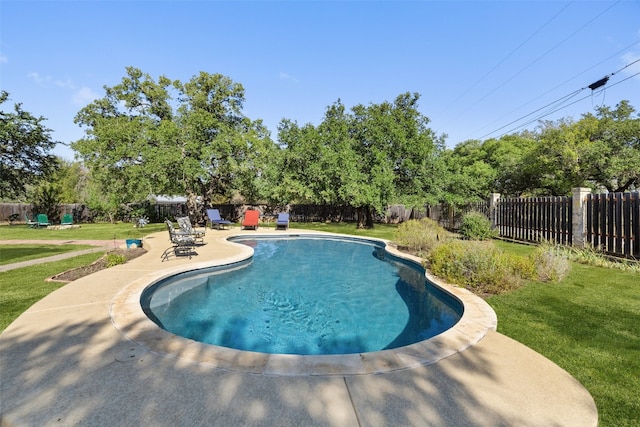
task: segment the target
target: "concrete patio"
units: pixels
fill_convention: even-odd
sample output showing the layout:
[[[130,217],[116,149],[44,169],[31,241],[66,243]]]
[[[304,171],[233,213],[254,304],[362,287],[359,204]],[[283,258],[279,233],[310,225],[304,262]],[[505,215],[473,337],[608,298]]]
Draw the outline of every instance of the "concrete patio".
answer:
[[[33,305],[0,335],[0,426],[70,425],[153,426],[483,426],[597,426],[597,411],[591,395],[568,373],[534,351],[497,332],[495,314],[485,302],[464,290],[441,285],[465,303],[465,314],[455,328],[422,343],[384,352],[342,356],[263,355],[196,343],[161,330],[145,317],[138,303],[141,290],[154,280],[187,269],[232,262],[250,255],[247,247],[225,241],[230,234],[294,234],[260,228],[257,232],[235,230],[206,232],[207,245],[196,248],[198,256],[174,258],[162,263],[160,256],[169,244],[167,232],[154,234],[143,240],[148,253],[125,264],[113,267],[70,283]]]

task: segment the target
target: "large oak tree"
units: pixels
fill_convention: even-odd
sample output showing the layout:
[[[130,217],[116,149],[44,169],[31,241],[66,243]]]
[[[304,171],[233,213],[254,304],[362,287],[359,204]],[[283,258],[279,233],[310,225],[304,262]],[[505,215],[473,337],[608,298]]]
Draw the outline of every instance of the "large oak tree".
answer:
[[[255,182],[270,152],[276,149],[261,121],[253,122],[242,114],[244,99],[244,88],[223,75],[201,72],[185,83],[162,76],[155,80],[135,67],[127,67],[127,74],[118,85],[104,88],[107,95],[83,108],[76,116],[75,122],[85,128],[85,137],[72,145],[108,197],[111,207],[124,203],[141,201],[155,194],[187,194],[190,211],[198,216],[201,212],[196,207],[196,199],[205,204],[228,201],[236,193],[258,198],[260,185]]]

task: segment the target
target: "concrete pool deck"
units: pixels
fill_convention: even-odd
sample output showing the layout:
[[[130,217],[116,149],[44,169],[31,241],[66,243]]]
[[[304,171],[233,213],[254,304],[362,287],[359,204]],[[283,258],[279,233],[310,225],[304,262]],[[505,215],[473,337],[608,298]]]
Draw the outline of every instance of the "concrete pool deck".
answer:
[[[169,245],[167,232],[153,234],[143,241],[149,253],[123,264],[71,282],[30,307],[0,335],[0,426],[45,425],[103,425],[338,426],[597,426],[597,411],[590,393],[564,370],[532,350],[495,331],[495,315],[482,300],[461,289],[448,289],[465,302],[465,315],[454,329],[425,342],[399,349],[359,355],[322,356],[263,355],[196,343],[162,331],[140,314],[138,295],[149,282],[184,269],[243,259],[247,248],[224,240],[232,234],[275,234],[273,228],[242,232],[237,228],[227,231],[207,231],[207,244],[196,249],[198,256],[174,258],[162,263],[160,256]],[[303,234],[300,229],[277,234]]]

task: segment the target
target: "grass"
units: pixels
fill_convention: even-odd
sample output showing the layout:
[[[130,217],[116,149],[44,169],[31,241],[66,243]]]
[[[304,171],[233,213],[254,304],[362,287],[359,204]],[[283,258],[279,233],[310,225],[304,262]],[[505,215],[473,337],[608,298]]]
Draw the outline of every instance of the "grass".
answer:
[[[89,245],[44,245],[22,244],[17,244],[15,245],[2,245],[0,252],[0,265],[15,263],[39,258],[52,256],[76,250],[80,250],[93,247]]]
[[[498,318],[498,331],[526,345],[542,354],[566,370],[588,389],[595,401],[599,410],[599,426],[640,426],[640,401],[637,397],[637,391],[640,387],[640,284],[638,274],[573,263],[572,270],[564,281],[554,284],[533,282],[511,293],[491,297],[486,300],[496,311]],[[512,246],[515,252],[528,252],[526,245],[502,244]]]
[[[516,291],[486,299],[498,314],[498,331],[536,350],[566,370],[588,389],[598,406],[600,426],[640,426],[640,401],[636,395],[640,385],[640,280],[639,273],[573,263],[571,272],[565,280],[559,283],[547,283],[531,282]],[[54,283],[45,283],[44,279],[71,268],[91,263],[103,254],[97,253],[52,263],[0,273],[0,331],[32,304],[62,285]],[[91,224],[75,230],[31,230],[34,237],[27,237],[29,230],[24,227],[0,227],[0,239],[21,238],[56,239],[63,233],[70,239],[111,239],[114,233],[120,239],[133,237],[131,224]],[[396,225],[377,225],[371,230],[357,230],[355,224],[291,223],[291,229],[306,229],[394,240]],[[500,241],[495,241],[498,247],[510,254],[524,256],[533,252],[536,247]],[[164,230],[164,224],[151,224],[143,229],[144,233]],[[15,237],[9,237],[12,231],[16,228]]]
[[[79,228],[63,229],[47,229],[29,228],[24,225],[0,225],[0,240],[57,240],[61,239],[70,240],[103,240],[141,238],[151,233],[166,230],[166,226],[164,223],[156,224],[149,224],[143,228],[136,228],[130,223],[95,223],[93,224],[82,224]]]
[[[314,222],[312,223],[290,223],[290,229],[303,229],[317,231],[337,233],[365,237],[370,237],[390,240],[394,239],[398,225],[394,224],[377,224],[371,229],[357,229],[355,223],[326,223]]]
[[[102,251],[54,262],[39,264],[28,267],[16,269],[0,273],[0,281],[2,285],[0,295],[0,333],[23,312],[33,304],[65,284],[61,283],[46,282],[45,279],[67,270],[90,264],[102,256]]]

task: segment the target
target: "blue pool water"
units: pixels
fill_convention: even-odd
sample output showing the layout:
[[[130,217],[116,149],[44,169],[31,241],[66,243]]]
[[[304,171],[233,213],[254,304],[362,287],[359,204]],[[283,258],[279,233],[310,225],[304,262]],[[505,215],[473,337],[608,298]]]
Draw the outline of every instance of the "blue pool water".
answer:
[[[239,238],[234,240],[254,247],[254,257],[248,261],[231,265],[183,273],[154,284],[143,293],[141,301],[145,313],[162,328],[175,334],[201,342],[238,349],[268,353],[313,355],[369,352],[404,346],[432,337],[452,327],[461,318],[462,304],[427,281],[421,266],[386,254],[381,243],[354,239],[292,237],[288,238]]]

